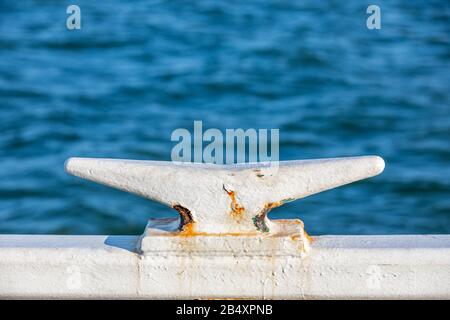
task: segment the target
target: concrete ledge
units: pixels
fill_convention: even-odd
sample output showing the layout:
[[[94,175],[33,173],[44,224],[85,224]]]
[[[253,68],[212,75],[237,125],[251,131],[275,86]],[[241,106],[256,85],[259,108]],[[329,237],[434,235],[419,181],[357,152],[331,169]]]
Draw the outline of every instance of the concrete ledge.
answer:
[[[138,236],[63,236],[41,235],[0,235],[0,298],[154,298],[158,299],[189,298],[321,299],[414,298],[423,299],[436,298],[450,299],[450,235],[380,236],[316,236],[307,255],[296,254],[279,256],[253,256],[245,251],[238,255],[180,256],[160,252],[156,255],[145,256],[137,254]]]

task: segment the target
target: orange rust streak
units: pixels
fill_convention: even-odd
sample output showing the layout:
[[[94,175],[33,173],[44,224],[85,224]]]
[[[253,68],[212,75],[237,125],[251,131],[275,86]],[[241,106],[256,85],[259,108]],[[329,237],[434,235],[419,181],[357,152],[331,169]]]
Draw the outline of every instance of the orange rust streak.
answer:
[[[204,236],[253,236],[258,234],[255,232],[234,232],[220,233],[216,233],[198,232],[194,230],[195,225],[194,223],[191,223],[184,225],[182,230],[179,232],[175,232],[170,235],[175,236],[185,237]]]
[[[297,240],[302,236],[299,234],[294,234],[296,235],[292,235],[291,238],[293,241]],[[303,229],[304,235],[307,239],[308,241],[312,241],[313,240],[311,236],[309,236]]]
[[[194,232],[190,233],[180,232],[181,233],[173,234],[173,236],[187,237],[202,236],[208,237],[207,236],[215,237],[220,236],[254,236],[259,235],[256,233],[249,233],[251,232],[239,233],[237,232],[233,233],[229,232],[225,233],[214,233],[198,232]]]
[[[183,225],[182,229],[179,233],[179,235],[186,236],[192,236],[196,235],[196,232],[194,230],[194,223],[189,223],[184,225]]]
[[[279,201],[275,202],[269,203],[265,205],[265,209],[269,209],[268,210],[281,206],[283,203],[282,201]]]
[[[305,237],[311,242],[313,241],[313,237],[312,237],[304,230]]]
[[[232,202],[231,205],[231,213],[230,213],[233,218],[239,221],[243,218],[243,215],[245,211],[245,209],[244,207],[239,205],[236,198],[235,193],[234,191],[228,191],[224,186],[224,189],[230,197]]]

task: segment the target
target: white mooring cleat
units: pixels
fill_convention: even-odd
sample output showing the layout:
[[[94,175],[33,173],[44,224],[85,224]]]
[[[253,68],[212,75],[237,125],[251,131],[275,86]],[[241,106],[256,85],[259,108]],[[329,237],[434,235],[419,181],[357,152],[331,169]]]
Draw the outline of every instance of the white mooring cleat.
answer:
[[[356,181],[377,175],[384,170],[384,160],[376,155],[356,157],[289,161],[227,165],[219,165],[195,163],[182,163],[91,158],[71,158],[66,161],[66,171],[76,176],[139,195],[161,203],[176,209],[180,214],[179,222],[168,220],[150,222],[143,236],[140,250],[144,253],[157,250],[156,243],[145,245],[146,238],[158,239],[159,250],[178,250],[178,245],[167,247],[160,243],[162,234],[173,237],[174,233],[183,236],[205,236],[214,242],[211,238],[228,236],[229,241],[240,241],[232,237],[245,237],[248,243],[249,236],[269,236],[286,240],[286,236],[297,238],[301,243],[302,248],[307,248],[309,238],[303,230],[303,223],[299,220],[269,220],[266,215],[271,209],[291,201]],[[249,249],[264,250],[264,245],[259,249],[260,237],[256,237],[255,243]],[[207,246],[208,240],[199,241]],[[287,246],[284,242],[279,245]]]

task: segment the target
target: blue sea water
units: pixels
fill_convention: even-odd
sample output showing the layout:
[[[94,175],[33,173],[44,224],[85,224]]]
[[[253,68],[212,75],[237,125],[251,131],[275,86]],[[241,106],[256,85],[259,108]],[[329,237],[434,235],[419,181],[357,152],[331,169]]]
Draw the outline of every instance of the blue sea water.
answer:
[[[1,0],[0,9],[0,233],[77,234],[140,234],[149,217],[176,216],[173,210],[147,200],[67,175],[63,168],[65,159],[74,156],[169,160],[172,146],[169,135],[177,128],[193,129],[193,120],[202,120],[204,128],[280,128],[280,156],[281,160],[378,154],[386,160],[385,172],[377,177],[290,203],[271,212],[270,217],[302,218],[310,234],[399,234],[450,233],[450,72],[450,9],[447,1],[376,1],[381,8],[382,29],[369,31],[366,26],[366,1],[229,0],[217,1],[118,1],[61,1]],[[81,7],[81,30],[68,31],[66,27],[66,7],[75,3]]]

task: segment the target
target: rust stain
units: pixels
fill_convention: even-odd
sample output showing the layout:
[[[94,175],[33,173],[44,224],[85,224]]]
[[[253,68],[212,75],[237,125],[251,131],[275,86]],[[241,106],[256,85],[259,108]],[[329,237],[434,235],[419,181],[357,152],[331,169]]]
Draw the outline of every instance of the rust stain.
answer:
[[[191,225],[187,225],[181,231],[170,234],[173,236],[190,237],[198,236],[211,237],[212,237],[239,236],[239,237],[246,236],[254,236],[259,234],[255,232],[234,232],[216,233],[198,232],[194,230],[194,226],[190,224]]]
[[[308,234],[304,228],[304,222],[298,219],[291,222],[293,222],[300,225],[302,234],[301,234],[299,233],[292,235],[291,236],[291,240],[294,241],[298,241],[301,237],[303,235],[306,240],[304,241],[302,241],[301,248],[301,252],[306,252],[306,243],[312,244],[311,243],[313,242],[313,238]]]
[[[259,215],[257,215],[253,217],[252,220],[255,226],[258,231],[267,232],[269,232],[269,229],[266,224],[264,220],[265,216]]]
[[[303,228],[303,231],[304,235],[309,242],[312,242],[313,241],[313,237],[311,237]],[[294,242],[295,241],[299,239],[301,235],[299,234],[294,234],[296,235],[292,235],[291,238]]]
[[[279,201],[266,204],[266,208],[268,208],[267,212],[268,211],[272,209],[280,206],[284,204],[284,200]]]
[[[281,201],[279,201],[275,202],[267,203],[259,214],[253,217],[253,222],[257,229],[258,230],[264,232],[268,232],[270,231],[267,225],[266,224],[265,219],[267,215],[268,212],[272,209],[282,205],[285,202]]]
[[[239,205],[237,201],[236,196],[234,191],[228,191],[223,184],[223,190],[230,196],[231,200],[231,210],[230,214],[232,218],[239,222],[243,219],[243,215],[245,211],[245,209],[244,207]]]
[[[186,208],[178,204],[172,206],[179,212],[180,216],[180,220],[179,231],[171,233],[174,236],[188,237],[199,236],[253,236],[257,234],[256,232],[250,232],[246,233],[240,232],[216,233],[211,233],[201,232],[195,231],[195,222],[189,209]],[[231,192],[234,200],[231,205],[236,208],[236,213],[242,215],[244,208],[238,205],[234,196],[234,192]],[[173,217],[166,220],[169,221],[173,221]]]
[[[197,235],[197,232],[195,232],[194,227],[194,223],[184,224],[181,230],[178,234],[185,237],[193,236]]]
[[[300,238],[300,234],[293,234],[295,235],[291,235],[291,240],[296,241]]]
[[[303,229],[305,236],[308,240],[309,242],[313,242],[314,240],[312,236],[311,236]]]
[[[194,220],[190,211],[190,210],[178,204],[174,205],[173,204],[173,208],[179,212],[180,216],[180,221],[179,230],[184,231],[193,229],[194,221]]]
[[[289,222],[292,223],[294,223],[300,225],[302,230],[303,234],[309,243],[310,243],[313,241],[313,237],[312,237],[308,234],[304,228],[304,224],[302,220],[298,219],[293,220]],[[291,238],[294,242],[295,241],[299,239],[301,235],[299,234],[295,234],[291,236]]]

